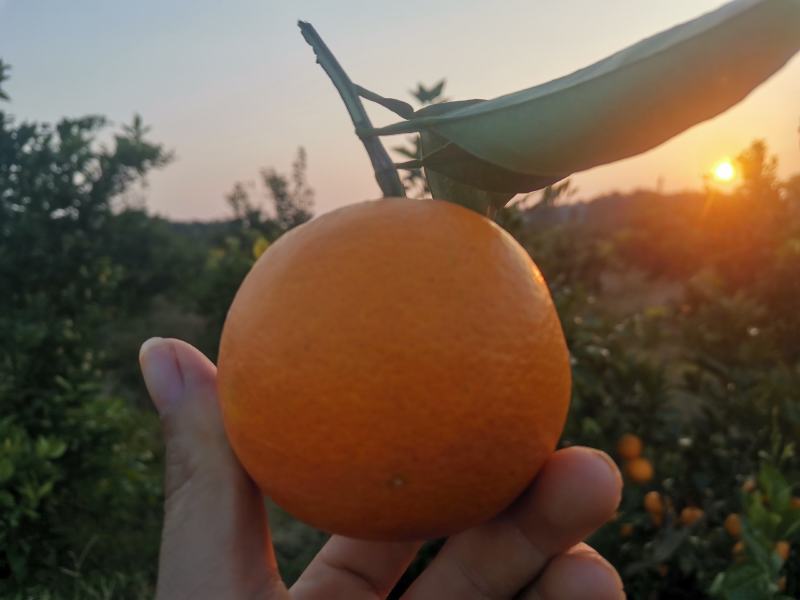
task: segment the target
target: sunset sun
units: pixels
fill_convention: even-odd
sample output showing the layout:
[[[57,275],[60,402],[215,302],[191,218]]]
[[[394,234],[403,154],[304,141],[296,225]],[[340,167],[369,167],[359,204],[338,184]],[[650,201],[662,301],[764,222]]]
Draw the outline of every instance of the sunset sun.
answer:
[[[715,180],[725,183],[731,182],[736,176],[736,169],[732,161],[726,159],[718,163],[713,169],[713,175]]]

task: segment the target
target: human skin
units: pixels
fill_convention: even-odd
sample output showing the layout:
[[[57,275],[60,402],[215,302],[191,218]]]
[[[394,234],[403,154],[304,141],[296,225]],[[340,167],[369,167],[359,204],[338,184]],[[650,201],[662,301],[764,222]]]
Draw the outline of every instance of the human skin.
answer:
[[[166,450],[165,507],[156,600],[208,599],[249,600],[374,600],[386,598],[421,546],[422,542],[381,543],[332,536],[291,589],[286,588],[278,572],[262,495],[237,460],[227,440],[216,395],[216,367],[196,349],[178,339],[151,338],[140,349],[140,363],[146,386],[161,419]],[[620,578],[612,566],[582,540],[606,522],[615,512],[621,496],[621,477],[613,461],[606,454],[590,448],[574,447],[555,452],[530,486],[510,508],[488,522],[450,537],[434,560],[405,593],[403,600],[490,600],[510,598],[525,600],[616,600],[625,597]]]

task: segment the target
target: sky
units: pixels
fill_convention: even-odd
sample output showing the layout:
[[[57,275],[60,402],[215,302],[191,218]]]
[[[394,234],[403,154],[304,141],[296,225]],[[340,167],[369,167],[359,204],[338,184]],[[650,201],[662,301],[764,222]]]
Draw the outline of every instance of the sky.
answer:
[[[152,212],[180,220],[220,218],[228,214],[224,197],[237,181],[254,182],[262,168],[271,167],[287,173],[299,145],[307,150],[309,180],[316,193],[317,212],[380,196],[369,162],[340,99],[295,26],[298,18],[312,22],[354,81],[386,96],[410,100],[409,92],[419,81],[429,85],[445,77],[449,99],[490,98],[541,83],[588,65],[643,38],[720,6],[720,0],[453,0],[386,2],[346,0],[138,0],[134,2],[108,2],[100,0],[0,0],[0,58],[12,65],[11,80],[4,85],[13,102],[4,108],[19,120],[53,121],[65,115],[104,114],[119,126],[138,112],[152,129],[151,138],[175,152],[175,162],[149,177],[145,203]],[[764,139],[781,160],[781,174],[800,172],[800,150],[797,130],[800,123],[800,60],[796,57],[786,68],[737,107],[643,155],[572,176],[581,198],[644,187],[675,191],[701,187],[703,177],[720,159],[735,156],[755,139]],[[369,109],[375,125],[388,124],[398,119],[380,108]],[[385,138],[388,146],[401,145],[404,138]]]

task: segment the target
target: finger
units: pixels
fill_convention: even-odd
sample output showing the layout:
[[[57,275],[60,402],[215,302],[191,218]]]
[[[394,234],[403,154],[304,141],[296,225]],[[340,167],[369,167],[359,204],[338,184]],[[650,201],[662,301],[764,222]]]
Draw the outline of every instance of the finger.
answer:
[[[294,600],[372,600],[386,597],[411,562],[421,546],[421,542],[408,542],[388,543],[357,540],[334,535],[325,545],[291,589]]]
[[[506,511],[491,521],[452,537],[446,544],[428,568],[414,583],[405,597],[409,600],[420,600],[432,598],[501,598],[513,596],[535,579],[551,558],[569,549],[607,521],[613,514],[619,503],[621,492],[621,477],[616,466],[606,454],[591,449],[575,447],[555,452],[541,470],[531,487]]]
[[[145,342],[140,351],[140,364],[146,385],[161,418],[166,449],[165,511],[156,597],[175,599],[183,598],[264,597],[264,590],[271,590],[271,598],[284,598],[286,593],[280,581],[269,537],[265,510],[261,496],[234,456],[226,438],[216,394],[216,367],[196,349],[178,340],[154,338]]]
[[[585,544],[579,544],[565,553],[557,556],[548,563],[541,576],[534,584],[519,596],[519,600],[620,600],[625,598],[622,581],[615,569],[593,549]]]

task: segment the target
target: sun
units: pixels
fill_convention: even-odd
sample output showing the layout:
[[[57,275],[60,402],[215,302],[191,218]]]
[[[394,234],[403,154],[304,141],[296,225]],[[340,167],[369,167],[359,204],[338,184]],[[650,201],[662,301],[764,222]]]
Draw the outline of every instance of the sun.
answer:
[[[736,168],[731,160],[726,159],[719,162],[713,169],[713,175],[716,180],[723,183],[731,182],[736,176]]]

